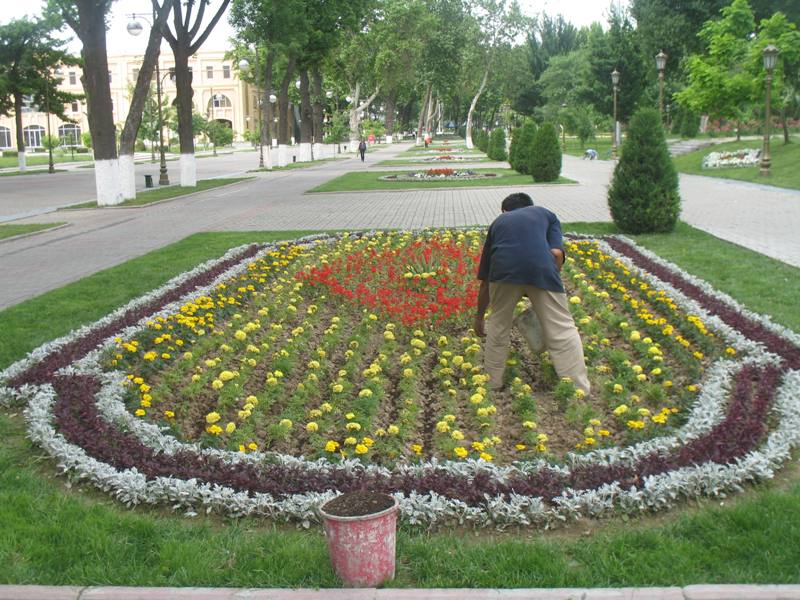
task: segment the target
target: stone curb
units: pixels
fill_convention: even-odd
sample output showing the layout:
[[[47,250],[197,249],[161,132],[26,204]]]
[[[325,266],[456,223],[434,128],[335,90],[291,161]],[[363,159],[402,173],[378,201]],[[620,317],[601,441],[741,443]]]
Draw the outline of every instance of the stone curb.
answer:
[[[9,237],[0,239],[0,244],[13,241],[17,241],[25,238],[30,237],[41,234],[55,231],[71,226],[71,223],[63,223],[57,226],[45,229],[24,233]]]
[[[214,600],[480,600],[800,600],[800,585],[692,585],[684,587],[636,588],[468,589],[290,589],[204,588],[168,588],[164,587],[142,588],[129,587],[29,586],[0,585],[0,600],[174,600],[191,599]]]

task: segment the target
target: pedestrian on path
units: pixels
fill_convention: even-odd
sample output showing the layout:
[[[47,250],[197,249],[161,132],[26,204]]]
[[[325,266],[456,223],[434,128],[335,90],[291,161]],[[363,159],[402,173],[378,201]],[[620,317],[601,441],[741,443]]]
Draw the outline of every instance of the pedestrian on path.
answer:
[[[362,139],[361,140],[358,147],[358,149],[362,163],[363,162],[365,161],[365,153],[367,149],[367,145],[365,141]]]
[[[484,338],[484,364],[491,390],[501,390],[510,342],[510,334],[516,305],[524,296],[528,297],[541,325],[541,334],[559,377],[569,377],[575,386],[588,395],[590,390],[581,339],[570,312],[560,273],[565,259],[560,222],[556,215],[543,207],[534,206],[532,199],[525,192],[508,195],[501,203],[502,214],[495,219],[489,227],[483,249],[477,277],[480,282],[477,311],[474,324],[475,333]],[[485,313],[489,307],[492,311],[484,329]]]

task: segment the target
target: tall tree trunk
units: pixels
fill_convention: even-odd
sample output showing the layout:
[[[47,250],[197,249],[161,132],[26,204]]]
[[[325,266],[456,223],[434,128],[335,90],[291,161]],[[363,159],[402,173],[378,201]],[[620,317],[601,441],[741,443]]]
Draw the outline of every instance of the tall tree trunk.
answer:
[[[358,81],[352,95],[352,104],[353,108],[350,109],[350,152],[356,152],[360,139],[359,129],[361,117],[364,111],[368,109],[370,105],[377,96],[380,90],[380,85],[376,86],[374,93],[362,103],[359,105],[360,87]]]
[[[436,103],[432,91],[428,103],[428,108],[425,127],[429,135],[433,138],[433,121],[434,119]]]
[[[313,110],[311,101],[309,77],[306,69],[300,70],[300,96],[301,100],[300,109],[300,141],[299,156],[298,161],[303,162],[313,160],[312,152],[313,122]]]
[[[97,2],[93,0],[80,0],[77,4],[79,19],[79,27],[78,36],[83,44],[81,53],[83,61],[83,72],[82,79],[88,105],[88,121],[93,143],[97,200],[98,205],[114,205],[123,202],[121,190],[113,110],[109,83],[106,38],[106,10],[97,8]]]
[[[277,137],[278,141],[278,166],[285,166],[288,162],[288,152],[286,147],[290,140],[290,128],[293,118],[290,112],[288,93],[289,86],[293,77],[296,59],[292,55],[289,59],[284,76],[282,80],[278,96],[278,108],[279,114],[278,133]]]
[[[322,85],[322,74],[319,66],[315,65],[312,69],[311,74],[311,92],[312,96],[313,128],[314,157],[318,159],[322,158],[324,137],[324,107],[325,97]]]
[[[390,145],[393,141],[393,136],[395,119],[396,103],[396,94],[393,92],[386,97],[385,120],[386,142]]]
[[[170,2],[164,2],[158,13],[154,14],[155,20],[150,30],[148,41],[142,61],[124,126],[120,136],[119,153],[119,159],[122,193],[124,199],[132,199],[136,198],[134,154],[136,138],[140,127],[146,100],[150,97],[154,71],[159,59],[162,37],[161,28],[164,24],[171,10],[172,6]],[[157,90],[161,83],[157,80],[156,84]],[[156,154],[151,150],[154,160]]]
[[[423,141],[423,129],[425,122],[425,117],[431,92],[431,84],[428,84],[425,94],[424,94],[420,108],[415,145],[422,145]]]
[[[176,85],[176,99],[178,122],[178,128],[180,152],[180,186],[185,187],[193,187],[197,185],[193,124],[192,120],[193,104],[192,73],[189,69],[188,64],[189,55],[185,53],[180,48],[174,50]]]
[[[487,83],[489,71],[490,70],[486,69],[483,76],[480,86],[476,94],[473,98],[467,115],[467,121],[465,134],[466,142],[466,147],[473,150],[474,146],[472,139],[472,124],[473,114],[478,101]]]
[[[16,135],[16,140],[18,155],[18,164],[20,171],[26,170],[26,156],[22,122],[23,100],[21,92],[18,91],[14,93],[14,104]]]
[[[275,56],[274,50],[270,49],[267,54],[266,63],[264,73],[264,80],[263,95],[261,104],[263,123],[261,137],[262,143],[268,146],[272,146],[272,138],[277,136],[277,132],[273,122],[274,114],[273,105],[270,101],[270,96],[273,92],[272,88],[273,84],[273,68]]]

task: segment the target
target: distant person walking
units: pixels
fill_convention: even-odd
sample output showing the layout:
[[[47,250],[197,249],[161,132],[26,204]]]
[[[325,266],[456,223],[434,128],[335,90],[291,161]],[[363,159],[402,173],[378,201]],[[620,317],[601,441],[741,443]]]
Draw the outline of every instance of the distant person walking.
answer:
[[[361,161],[364,162],[365,160],[365,154],[367,149],[367,145],[365,141],[362,139],[359,144],[358,149],[358,151],[360,155]]]

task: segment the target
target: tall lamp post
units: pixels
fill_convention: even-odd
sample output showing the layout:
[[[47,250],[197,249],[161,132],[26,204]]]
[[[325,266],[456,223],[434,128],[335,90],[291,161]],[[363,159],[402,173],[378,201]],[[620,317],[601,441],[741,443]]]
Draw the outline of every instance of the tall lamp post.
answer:
[[[48,68],[48,76],[46,80],[46,117],[47,133],[48,163],[48,173],[55,173],[53,157],[53,151],[51,131],[50,104],[50,97],[51,83],[50,72]]]
[[[263,121],[262,117],[263,109],[263,99],[261,95],[261,90],[259,82],[258,51],[258,47],[254,48],[255,58],[255,69],[254,80],[256,88],[258,117],[259,158],[259,168],[264,168],[263,137]],[[240,71],[247,72],[250,66],[248,60],[243,58],[238,64]]]
[[[166,162],[164,147],[163,134],[162,95],[162,79],[160,73],[160,51],[155,66],[158,119],[159,141],[160,168],[159,166],[159,185],[168,185],[170,184]],[[141,34],[143,29],[139,19],[144,20],[152,28],[156,18],[155,12],[155,8],[153,8],[152,22],[146,16],[135,13],[128,15],[129,21],[126,28],[130,35],[137,36]]]
[[[619,84],[620,73],[615,68],[611,75],[613,90],[613,122],[614,120],[613,128],[614,128],[612,140],[612,158],[617,158],[618,134],[617,109],[618,83]]]
[[[764,48],[763,53],[763,65],[766,72],[765,78],[766,88],[766,103],[763,144],[760,172],[760,176],[769,176],[771,163],[770,155],[771,115],[770,113],[772,78],[773,71],[776,65],[779,49],[775,46],[771,44]]]
[[[662,50],[655,56],[656,66],[658,71],[659,89],[659,113],[663,125],[664,113],[663,95],[664,85],[664,72],[667,60],[667,56]]]

